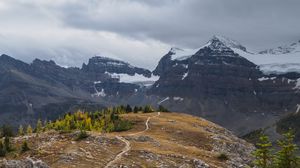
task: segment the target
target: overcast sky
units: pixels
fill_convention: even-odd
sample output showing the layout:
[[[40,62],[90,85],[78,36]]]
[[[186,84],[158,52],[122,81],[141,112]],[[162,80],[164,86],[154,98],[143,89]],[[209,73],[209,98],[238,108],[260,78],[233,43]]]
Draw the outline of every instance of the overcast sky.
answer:
[[[196,48],[203,45],[214,35],[222,35],[237,40],[243,44],[251,51],[257,51],[267,48],[276,47],[283,44],[288,44],[300,40],[300,0],[0,0],[0,53],[4,53],[27,62],[31,62],[35,58],[50,60],[51,59],[61,65],[70,66],[79,66],[89,58],[95,55],[101,55],[119,58],[135,65],[152,69],[163,55],[173,46],[184,48]]]

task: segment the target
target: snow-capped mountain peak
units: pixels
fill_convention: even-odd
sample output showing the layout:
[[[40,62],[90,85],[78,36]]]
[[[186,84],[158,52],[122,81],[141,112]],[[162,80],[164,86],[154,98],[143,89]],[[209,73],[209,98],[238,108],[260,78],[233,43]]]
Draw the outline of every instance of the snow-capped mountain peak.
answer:
[[[206,47],[208,47],[212,50],[218,51],[221,52],[226,51],[230,51],[236,49],[240,50],[243,52],[247,52],[246,48],[238,42],[236,41],[223,36],[215,35],[206,43],[206,44],[198,48],[194,49],[184,49],[176,47],[172,47],[169,52],[169,53],[171,56],[171,60],[184,60],[189,58],[195,54],[200,50]]]
[[[269,49],[259,52],[259,54],[269,54],[276,55],[285,54],[296,53],[300,53],[300,40],[297,42],[293,43],[289,45],[286,45],[280,46],[276,48]]]
[[[233,48],[242,50],[243,51],[247,52],[246,47],[245,47],[241,44],[238,42],[227,37],[218,35],[214,35],[208,43],[215,42],[215,43],[218,42],[218,43],[223,45],[229,48],[233,49]]]
[[[196,53],[199,49],[200,48],[194,49],[183,49],[175,47],[172,47],[169,52],[171,56],[171,60],[181,60],[186,59],[190,57]]]
[[[177,47],[172,47],[170,50],[171,53],[176,54],[177,52],[181,52],[185,50],[182,49]]]

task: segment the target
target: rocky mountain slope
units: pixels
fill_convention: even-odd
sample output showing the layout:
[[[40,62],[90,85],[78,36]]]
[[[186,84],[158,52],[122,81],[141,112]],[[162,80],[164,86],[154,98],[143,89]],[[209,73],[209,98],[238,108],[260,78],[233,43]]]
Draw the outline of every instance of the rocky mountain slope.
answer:
[[[126,132],[102,134],[91,131],[89,137],[79,141],[75,141],[76,133],[59,134],[52,131],[40,134],[23,137],[16,137],[13,142],[19,144],[26,138],[32,150],[15,156],[12,154],[5,159],[0,159],[0,165],[11,166],[19,166],[27,164],[33,164],[54,167],[129,167],[187,167],[210,168],[224,168],[245,167],[250,164],[252,160],[251,153],[254,149],[252,145],[238,138],[229,131],[219,126],[201,118],[193,117],[189,115],[176,113],[156,113],[146,113],[142,114],[138,113],[124,114],[122,117],[134,122],[134,128]]]
[[[51,119],[77,108],[101,108],[114,103],[109,101],[107,102],[99,100],[98,97],[119,96],[124,96],[135,93],[145,82],[151,82],[151,71],[131,66],[127,63],[103,57],[94,57],[90,59],[89,63],[81,68],[64,68],[57,65],[52,61],[44,61],[37,59],[30,64],[25,63],[3,54],[0,58],[0,124],[6,123],[11,125],[26,124],[34,121],[38,118],[46,119]],[[127,79],[135,79],[141,83],[123,83],[118,75],[120,74]],[[135,76],[142,77],[142,81],[137,80]]]
[[[259,54],[254,54],[250,52],[238,42],[222,37],[214,36],[209,42],[200,48],[193,52],[180,49],[171,49],[160,61],[153,73],[161,76],[160,78],[149,91],[152,94],[159,95],[163,97],[159,103],[172,109],[172,110],[189,111],[195,115],[202,116],[234,131],[239,134],[243,134],[253,129],[259,128],[272,123],[281,116],[290,112],[295,112],[297,105],[300,100],[299,87],[298,89],[300,75],[295,69],[288,72],[274,73],[265,73],[258,62],[250,62]],[[274,57],[269,57],[270,63]],[[300,55],[298,55],[298,61],[300,61]]]
[[[52,61],[44,61],[37,59],[28,64],[5,55],[0,56],[0,123],[27,123],[37,118],[50,119],[68,111],[78,108],[98,108],[122,104],[141,105],[150,104],[155,107],[162,105],[176,112],[186,111],[190,114],[203,117],[232,130],[240,136],[249,132],[272,124],[283,116],[296,111],[300,100],[300,75],[298,67],[300,63],[299,54],[299,42],[294,43],[289,46],[263,52],[253,53],[238,42],[221,36],[214,36],[204,45],[195,49],[187,49],[173,48],[161,59],[153,72],[146,69],[133,66],[123,61],[100,56],[93,57],[80,68],[64,68],[57,65]],[[21,117],[15,118],[16,114]]]

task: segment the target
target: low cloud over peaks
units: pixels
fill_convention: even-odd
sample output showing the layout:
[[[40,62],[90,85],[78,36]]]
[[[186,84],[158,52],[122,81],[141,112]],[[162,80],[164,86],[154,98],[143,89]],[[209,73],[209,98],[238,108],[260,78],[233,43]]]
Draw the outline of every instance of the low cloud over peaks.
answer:
[[[1,33],[0,40],[0,51],[29,62],[35,57],[46,59],[53,59],[60,64],[71,66],[79,66],[80,62],[86,61],[90,57],[99,53],[116,56],[135,64],[151,68],[156,64],[160,57],[168,51],[170,46],[193,48],[201,46],[214,34],[220,34],[237,40],[254,50],[260,50],[299,40],[300,21],[298,21],[300,1],[296,0],[249,0],[171,0],[161,1],[155,0],[151,1],[141,0],[102,0],[98,1],[94,0],[42,0],[2,0],[0,4]]]

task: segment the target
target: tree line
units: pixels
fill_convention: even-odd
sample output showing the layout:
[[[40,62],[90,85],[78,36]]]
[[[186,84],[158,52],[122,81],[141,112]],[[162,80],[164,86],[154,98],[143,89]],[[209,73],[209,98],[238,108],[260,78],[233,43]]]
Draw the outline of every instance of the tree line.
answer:
[[[88,135],[85,131],[112,132],[125,131],[131,129],[133,125],[130,121],[121,119],[119,116],[120,114],[133,113],[148,113],[157,111],[164,112],[169,112],[165,107],[161,106],[156,110],[149,105],[143,106],[136,106],[132,107],[129,105],[123,105],[119,106],[113,107],[93,112],[88,112],[78,111],[74,113],[68,113],[54,121],[47,121],[42,122],[42,120],[38,119],[34,129],[29,123],[25,128],[22,124],[18,127],[18,136],[31,135],[34,133],[38,134],[49,130],[55,130],[64,133],[70,132],[76,130],[80,130],[80,133],[77,139],[81,139],[87,137]],[[4,156],[11,151],[15,150],[11,143],[10,138],[16,135],[15,134],[11,126],[3,125],[0,130],[0,157]],[[30,149],[27,141],[25,140],[22,145],[20,151],[23,152],[27,151]]]

